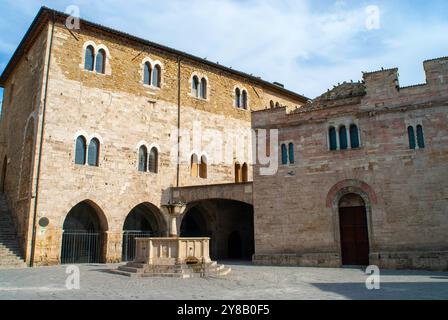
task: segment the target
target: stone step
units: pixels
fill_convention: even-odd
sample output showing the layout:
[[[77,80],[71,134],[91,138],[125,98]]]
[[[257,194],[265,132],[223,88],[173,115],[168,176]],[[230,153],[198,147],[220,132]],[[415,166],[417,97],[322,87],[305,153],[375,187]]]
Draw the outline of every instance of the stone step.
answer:
[[[9,268],[22,268],[26,267],[17,239],[17,236],[13,221],[4,195],[0,195],[0,268],[4,269]]]

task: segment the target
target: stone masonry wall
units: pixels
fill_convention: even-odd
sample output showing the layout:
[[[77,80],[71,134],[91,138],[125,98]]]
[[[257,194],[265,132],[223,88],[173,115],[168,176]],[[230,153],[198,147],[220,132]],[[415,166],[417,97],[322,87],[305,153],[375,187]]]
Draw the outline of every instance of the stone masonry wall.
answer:
[[[383,86],[393,86],[394,76],[384,76],[396,70],[365,75],[368,95],[358,104],[347,104],[343,106],[298,114],[286,114],[284,110],[254,112],[253,117],[253,127],[279,129],[279,143],[290,141],[294,142],[296,163],[292,165],[282,166],[279,158],[279,170],[275,176],[259,176],[259,166],[254,167],[254,196],[256,253],[253,261],[260,264],[280,264],[337,266],[341,265],[338,211],[338,200],[344,190],[362,194],[366,199],[370,247],[370,262],[386,268],[402,268],[447,269],[448,233],[448,114],[448,85],[441,81],[448,76],[445,59],[431,63],[440,65],[436,83],[430,81],[425,85],[398,90],[394,87],[384,94]],[[354,150],[329,151],[328,138],[328,126],[353,122],[357,124],[360,130],[361,148]],[[410,150],[406,127],[417,124],[423,125],[426,148]]]
[[[151,49],[138,47],[123,40],[86,29],[76,32],[76,38],[60,25],[56,25],[53,47],[49,84],[38,208],[38,219],[45,217],[51,221],[47,227],[37,227],[36,265],[59,263],[64,219],[72,207],[85,200],[93,203],[107,224],[107,261],[119,261],[121,257],[122,230],[125,219],[133,208],[142,203],[150,203],[158,207],[168,202],[170,187],[176,186],[176,161],[172,151],[177,143],[177,78],[178,66],[176,57]],[[198,148],[181,154],[180,186],[225,183],[234,183],[234,161],[250,163],[250,111],[238,109],[233,105],[233,94],[235,85],[246,88],[249,94],[249,107],[254,110],[265,108],[264,101],[274,97],[244,79],[189,61],[181,61],[181,130],[190,131],[190,136],[181,131],[181,142],[187,140],[193,145],[192,129],[197,122],[203,131],[213,130],[224,135],[230,130],[235,141],[247,135],[249,144],[242,150],[235,150],[230,163],[214,163],[207,146],[217,138],[215,134],[209,135]],[[75,139],[82,134],[89,140],[94,137],[98,138],[101,144],[99,167],[79,166],[74,163]],[[93,42],[97,46],[106,46],[108,53],[105,75],[84,70],[83,60],[85,44]],[[156,146],[159,152],[159,174],[138,172],[138,147],[144,143],[149,148]],[[142,84],[144,58],[160,62],[162,66],[162,85],[159,90]],[[199,155],[205,154],[209,163],[207,179],[191,178],[189,159],[193,150]],[[190,96],[191,86],[190,80],[193,73],[208,77],[208,99],[204,101]],[[290,101],[291,105],[297,105],[301,101]],[[253,176],[250,169],[249,180]],[[286,97],[277,97],[286,101]]]
[[[43,102],[43,95],[44,71],[46,63],[46,57],[48,29],[44,28],[16,67],[13,74],[5,84],[2,114],[0,126],[0,157],[3,167],[5,159],[7,159],[6,179],[4,183],[6,196],[16,227],[20,244],[26,256],[30,239],[32,214],[30,208],[31,198],[34,193],[35,182],[33,178],[36,171],[35,160],[37,149],[36,143],[39,139],[38,132],[38,122],[39,118],[37,113]]]

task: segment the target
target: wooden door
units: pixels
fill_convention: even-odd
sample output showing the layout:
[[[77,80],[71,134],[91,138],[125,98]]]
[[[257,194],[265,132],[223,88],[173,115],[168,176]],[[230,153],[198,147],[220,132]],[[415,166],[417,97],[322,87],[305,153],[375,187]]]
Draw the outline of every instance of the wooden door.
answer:
[[[340,228],[342,261],[343,265],[369,265],[369,244],[367,220],[365,207],[347,207],[347,208],[339,208]]]

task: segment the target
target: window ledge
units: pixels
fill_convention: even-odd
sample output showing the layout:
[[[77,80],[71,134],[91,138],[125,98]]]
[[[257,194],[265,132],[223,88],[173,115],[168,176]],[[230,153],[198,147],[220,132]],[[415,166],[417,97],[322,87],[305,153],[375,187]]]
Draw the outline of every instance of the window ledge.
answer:
[[[189,96],[194,99],[200,101],[205,102],[209,102],[209,99],[208,98],[204,99],[205,98],[197,97],[195,96],[190,93],[189,92]]]
[[[109,75],[105,73],[101,73],[94,70],[93,71],[89,70],[87,70],[83,68],[82,71],[88,73],[97,75],[102,76],[107,76]]]
[[[147,89],[149,89],[157,91],[161,90],[161,87],[157,87],[152,85],[144,84],[142,85]]]

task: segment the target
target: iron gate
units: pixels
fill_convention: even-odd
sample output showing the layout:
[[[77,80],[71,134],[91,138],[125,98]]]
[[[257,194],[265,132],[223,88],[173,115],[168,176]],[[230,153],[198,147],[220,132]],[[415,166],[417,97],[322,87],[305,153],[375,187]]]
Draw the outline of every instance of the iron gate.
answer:
[[[135,257],[135,253],[136,245],[135,238],[139,238],[152,237],[153,233],[149,231],[131,230],[127,230],[123,232],[123,238],[122,257],[122,261],[133,261]]]
[[[99,233],[93,233],[82,231],[64,231],[62,239],[61,262],[63,264],[67,264],[98,263],[102,263],[103,234]]]

